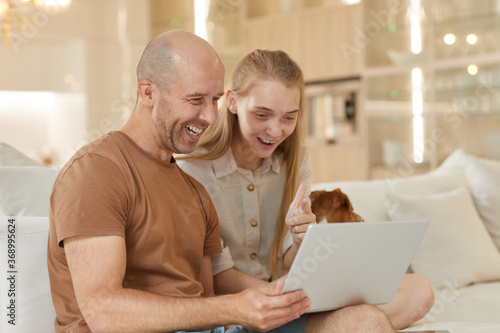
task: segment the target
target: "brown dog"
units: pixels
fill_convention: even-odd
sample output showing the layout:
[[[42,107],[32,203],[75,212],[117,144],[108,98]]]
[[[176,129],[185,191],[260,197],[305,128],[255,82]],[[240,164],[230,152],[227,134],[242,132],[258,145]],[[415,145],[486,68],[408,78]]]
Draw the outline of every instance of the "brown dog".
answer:
[[[324,220],[330,223],[337,222],[362,222],[363,220],[359,215],[355,213],[351,203],[347,195],[338,188],[332,191],[319,190],[311,192],[309,197],[311,201],[311,210],[316,216],[316,220],[318,223]]]

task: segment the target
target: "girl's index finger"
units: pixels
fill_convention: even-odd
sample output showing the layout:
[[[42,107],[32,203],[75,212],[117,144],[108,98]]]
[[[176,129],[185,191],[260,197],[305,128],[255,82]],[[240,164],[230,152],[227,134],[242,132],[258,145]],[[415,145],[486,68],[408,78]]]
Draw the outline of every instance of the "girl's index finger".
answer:
[[[300,184],[295,197],[293,201],[291,206],[295,209],[299,209],[300,208],[305,195],[307,189],[307,185],[305,184]]]
[[[303,198],[301,205],[301,207],[302,213],[307,214],[312,212],[309,202],[307,199],[308,198]]]

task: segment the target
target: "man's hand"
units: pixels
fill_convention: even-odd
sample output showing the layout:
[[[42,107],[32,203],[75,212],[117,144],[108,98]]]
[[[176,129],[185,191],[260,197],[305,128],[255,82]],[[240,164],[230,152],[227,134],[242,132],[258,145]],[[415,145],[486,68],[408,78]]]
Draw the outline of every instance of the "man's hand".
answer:
[[[281,291],[284,285],[285,277],[283,277],[265,286],[248,289],[237,295],[237,302],[233,308],[238,312],[236,319],[237,323],[257,331],[267,331],[283,325],[293,320],[298,318],[303,314],[310,310],[311,301],[306,295],[304,291],[299,290],[281,295]]]
[[[287,227],[293,235],[294,245],[298,248],[300,245],[310,224],[316,224],[316,216],[312,213],[311,208],[307,199],[305,195],[307,188],[307,184],[301,184],[298,189],[295,198],[290,206],[286,217],[286,221]]]

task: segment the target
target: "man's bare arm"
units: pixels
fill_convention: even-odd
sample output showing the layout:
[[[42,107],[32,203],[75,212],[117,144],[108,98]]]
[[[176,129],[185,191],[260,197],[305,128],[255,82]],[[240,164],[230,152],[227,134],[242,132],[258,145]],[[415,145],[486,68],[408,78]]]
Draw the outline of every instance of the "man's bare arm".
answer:
[[[123,288],[122,284],[126,265],[126,252],[124,238],[117,236],[107,236],[103,237],[74,237],[63,241],[78,304],[86,322],[93,332],[119,332],[192,330],[226,325],[236,323],[258,330],[268,330],[282,325],[308,311],[310,302],[302,291],[279,296],[283,283],[247,290],[239,294],[226,296],[185,298],[162,296],[137,290]],[[93,274],[89,279],[89,272]]]

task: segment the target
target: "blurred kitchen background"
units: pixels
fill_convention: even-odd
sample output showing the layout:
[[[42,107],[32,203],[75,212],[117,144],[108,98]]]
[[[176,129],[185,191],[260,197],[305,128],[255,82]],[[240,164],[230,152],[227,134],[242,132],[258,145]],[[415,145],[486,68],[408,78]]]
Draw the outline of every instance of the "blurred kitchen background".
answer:
[[[227,83],[236,61],[255,48],[285,50],[299,63],[305,74],[308,118],[307,144],[311,148],[313,160],[313,182],[411,176],[434,169],[456,147],[476,155],[500,160],[500,0],[160,0],[0,0],[1,43],[0,48],[0,140],[49,165],[59,167],[82,145],[120,127],[128,117],[135,104],[135,68],[143,49],[151,38],[166,30],[180,28],[194,32],[206,39],[217,49],[226,67]]]

